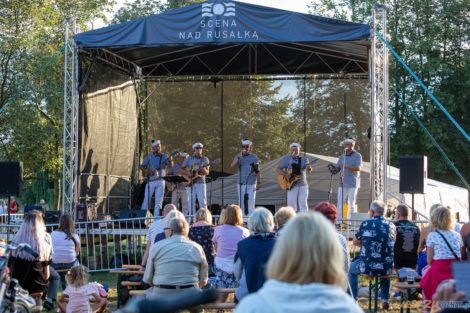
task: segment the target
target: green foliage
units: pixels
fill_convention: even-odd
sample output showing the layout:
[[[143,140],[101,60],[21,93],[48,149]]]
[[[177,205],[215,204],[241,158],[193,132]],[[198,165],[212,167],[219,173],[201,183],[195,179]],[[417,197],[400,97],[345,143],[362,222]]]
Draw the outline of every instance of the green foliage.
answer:
[[[102,17],[102,11],[112,2],[107,0],[85,0],[81,1],[59,0],[13,0],[0,2],[0,75],[0,106],[3,107],[12,96],[23,88],[23,91],[0,113],[0,160],[23,160],[25,181],[23,190],[25,199],[19,199],[20,203],[31,204],[38,203],[41,198],[48,198],[49,191],[34,191],[36,184],[32,181],[40,179],[48,186],[53,182],[55,197],[53,206],[57,208],[59,200],[61,170],[63,121],[63,55],[59,55],[42,73],[41,68],[64,44],[64,19],[71,17],[76,18],[78,26],[86,31],[86,23],[98,17]],[[40,176],[47,173],[47,177]]]
[[[389,0],[384,3],[388,8],[388,41],[394,49],[463,128],[469,133],[469,124],[470,106],[466,105],[470,96],[468,85],[470,70],[469,66],[470,60],[469,46],[470,22],[468,18],[470,11],[470,2],[466,0]],[[397,89],[405,100],[413,107],[414,111],[468,181],[470,177],[470,170],[468,160],[470,145],[463,136],[450,122],[443,113],[405,69],[394,57],[390,55],[390,84]],[[398,166],[399,155],[412,155],[423,154],[429,157],[429,176],[452,183],[461,184],[458,178],[404,106],[394,94],[390,93],[391,100],[390,105],[391,155],[392,164]],[[370,24],[374,0],[322,0],[314,3],[310,6],[312,13]]]

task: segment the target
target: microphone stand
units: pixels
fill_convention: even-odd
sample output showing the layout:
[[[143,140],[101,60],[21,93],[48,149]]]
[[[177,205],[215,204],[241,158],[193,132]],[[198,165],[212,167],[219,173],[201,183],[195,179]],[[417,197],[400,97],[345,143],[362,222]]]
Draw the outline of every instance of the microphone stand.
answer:
[[[253,172],[253,168],[250,164],[250,172],[247,176],[245,182],[245,186],[244,203],[244,207],[245,215],[247,216],[249,212],[248,205],[249,196],[247,191],[247,182],[251,174],[255,172]]]
[[[333,176],[335,176],[331,173],[330,177],[330,181],[328,195],[328,202],[331,203],[332,203],[332,192],[333,194],[332,188],[332,184]]]
[[[191,197],[190,202],[189,215],[194,212],[195,214],[195,203],[196,201],[193,192],[193,186],[194,182],[193,177],[194,160],[194,156],[193,154],[192,161],[190,170],[191,184],[190,188]],[[194,204],[193,201],[193,197],[194,199]]]
[[[239,156],[238,163],[238,171],[239,189],[239,204],[241,207],[242,203],[242,196],[241,198],[242,192],[242,167],[243,153],[243,149],[240,158]],[[245,215],[245,216],[247,215],[246,212],[246,205],[244,209]]]
[[[342,192],[341,199],[341,206],[343,221],[343,223],[345,218],[344,215],[344,183],[343,181],[344,177],[345,163],[346,151],[344,148],[343,155],[342,166],[340,176],[341,194]],[[348,209],[349,211],[349,208]],[[347,216],[346,217],[347,219]]]

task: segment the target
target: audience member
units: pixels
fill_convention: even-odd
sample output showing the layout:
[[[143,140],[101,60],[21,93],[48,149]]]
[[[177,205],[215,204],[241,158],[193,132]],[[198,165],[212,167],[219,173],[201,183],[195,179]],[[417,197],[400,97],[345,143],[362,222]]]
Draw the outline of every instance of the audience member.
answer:
[[[10,202],[10,214],[14,214],[17,213],[19,208],[17,202],[16,202],[14,197],[11,197]]]
[[[461,256],[460,252],[463,245],[461,236],[454,231],[454,222],[449,208],[441,205],[434,209],[431,215],[431,223],[433,231],[428,236],[426,244],[427,248],[427,260],[428,266],[427,270],[423,269],[423,277],[420,282],[425,298],[431,300],[439,284],[443,281],[452,278],[452,269],[451,264],[456,261],[460,260]]]
[[[78,258],[80,251],[80,239],[75,230],[74,223],[71,216],[69,214],[65,214],[60,217],[58,229],[51,233],[51,237],[53,250],[52,255],[52,263],[50,269],[50,284],[46,300],[43,305],[48,310],[53,310],[53,302],[56,301],[60,277],[56,270],[69,269],[75,265],[79,264]]]
[[[470,308],[467,307],[464,300],[466,296],[466,291],[456,291],[456,284],[454,279],[450,279],[440,283],[432,299],[434,304],[443,303],[445,302],[449,307],[451,303],[456,306],[457,304],[461,304],[463,306],[459,308],[445,308],[439,311],[439,313],[466,313],[470,312]]]
[[[278,236],[282,228],[287,222],[290,219],[296,215],[296,214],[295,210],[291,207],[287,206],[285,207],[281,207],[276,213],[274,217],[277,225],[276,234],[276,236]]]
[[[153,223],[150,226],[146,235],[146,249],[144,253],[143,260],[141,264],[146,264],[146,259],[147,261],[149,251],[154,242],[156,235],[163,232],[164,230],[165,220],[164,220],[166,216],[169,212],[173,210],[177,210],[177,207],[173,204],[166,204],[162,211],[162,218],[160,219],[155,219]],[[143,269],[145,268],[141,267],[141,271],[145,270]]]
[[[156,243],[167,238],[167,234],[165,230],[169,228],[169,224],[172,219],[176,217],[180,217],[184,219],[185,218],[183,214],[179,211],[175,209],[170,209],[166,214],[164,220],[163,218],[164,226],[163,231],[161,232],[156,234],[150,244],[147,242],[146,252],[144,254],[142,261],[140,270],[145,272],[145,269],[147,262],[151,246],[152,246]]]
[[[327,202],[321,202],[315,206],[313,210],[318,212],[322,214],[330,221],[335,225],[337,221],[337,209],[335,205],[331,203]],[[341,245],[343,253],[345,270],[347,272],[349,271],[350,259],[348,244],[346,239],[343,235],[338,232],[335,232]]]
[[[345,291],[347,284],[346,274],[343,267],[341,247],[337,239],[333,225],[320,214],[312,211],[300,213],[285,225],[275,245],[266,267],[266,275],[268,279],[260,290],[245,297],[236,308],[235,313],[264,313],[277,312],[292,313],[354,312],[364,312]]]
[[[208,266],[203,249],[200,245],[187,238],[189,227],[184,217],[179,216],[170,220],[169,227],[164,230],[168,235],[168,239],[160,241],[151,247],[148,262],[143,279],[144,282],[152,286],[146,291],[147,297],[164,296],[178,293],[187,289],[198,289],[202,287],[207,283],[208,275]]]
[[[357,299],[358,281],[358,274],[364,274],[371,276],[383,276],[390,275],[393,271],[393,266],[394,256],[393,252],[396,235],[396,229],[394,224],[384,219],[385,203],[378,201],[373,201],[370,206],[369,215],[371,219],[362,222],[353,240],[353,244],[360,247],[360,253],[351,264],[348,276],[354,298]],[[380,281],[380,297],[383,303],[383,309],[389,309],[389,303],[390,279],[383,277]]]
[[[470,259],[470,221],[462,226],[460,233],[462,238],[463,244],[462,248],[461,249],[461,256],[463,260],[467,260]]]
[[[24,251],[18,253],[14,251],[10,260],[11,277],[17,279],[20,285],[30,293],[36,293],[40,292],[45,295],[48,289],[49,269],[52,253],[51,237],[46,231],[45,223],[40,212],[33,211],[25,216],[23,223],[11,242],[16,245],[22,243],[26,243],[30,245],[32,249],[40,255],[36,258]]]
[[[214,244],[212,240],[214,233],[214,227],[212,224],[212,216],[210,212],[207,208],[202,208],[197,211],[195,215],[195,223],[190,227],[189,231],[188,238],[201,245],[204,251],[209,268],[209,272],[214,272],[214,262],[215,248]]]
[[[217,288],[238,288],[238,283],[234,275],[234,260],[237,249],[238,242],[243,239],[249,237],[249,230],[240,226],[243,224],[241,208],[237,205],[233,204],[227,206],[224,211],[223,223],[224,224],[215,228],[213,239],[217,252],[214,260],[216,277],[215,280],[215,284]]]
[[[417,265],[419,240],[420,236],[420,231],[418,227],[409,221],[410,213],[409,207],[403,204],[399,204],[396,209],[395,224],[397,234],[396,235],[396,239],[394,247],[394,268],[399,269],[405,267],[415,269]]]
[[[250,237],[244,239],[238,242],[237,258],[235,266],[235,276],[239,281],[242,277],[243,272],[244,275],[248,293],[252,293],[261,288],[265,280],[264,270],[276,240],[274,229],[274,219],[272,213],[264,207],[258,207],[251,214],[248,223],[249,229],[251,233]]]
[[[428,236],[432,229],[431,225],[427,225],[429,226],[426,226],[421,229],[419,243],[418,248],[418,252],[417,271],[419,275],[422,275],[422,270],[427,264],[426,242]],[[430,207],[429,211],[429,215],[431,216],[433,212],[434,209],[440,206],[440,204],[435,204]]]
[[[86,267],[82,265],[75,265],[70,270],[68,277],[68,285],[61,295],[58,301],[58,305],[62,312],[71,313],[78,313],[101,312],[105,311],[108,301],[100,296],[98,287],[96,283],[88,283],[89,274]],[[94,305],[90,305],[90,298],[92,299]],[[68,295],[68,303],[66,298]]]

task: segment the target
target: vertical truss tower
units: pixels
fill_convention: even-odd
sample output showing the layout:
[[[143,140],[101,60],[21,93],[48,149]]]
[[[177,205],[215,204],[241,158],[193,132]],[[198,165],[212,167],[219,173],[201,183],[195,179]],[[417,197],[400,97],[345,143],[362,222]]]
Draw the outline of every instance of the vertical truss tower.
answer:
[[[67,19],[65,22],[65,42],[69,44],[65,47],[64,82],[64,114],[63,137],[63,165],[62,188],[62,210],[74,214],[74,205],[77,201],[77,187],[78,181],[77,177],[78,161],[78,73],[78,62],[77,51],[73,40],[73,36],[76,32],[76,24],[74,19]]]
[[[373,5],[371,37],[372,39],[370,72],[371,78],[371,122],[372,120],[371,130],[371,200],[381,200],[387,203],[388,193],[387,179],[388,173],[389,137],[388,123],[389,101],[389,97],[388,93],[389,87],[389,76],[388,69],[389,65],[388,54],[388,49],[377,34],[378,33],[387,41],[387,8],[383,5]]]

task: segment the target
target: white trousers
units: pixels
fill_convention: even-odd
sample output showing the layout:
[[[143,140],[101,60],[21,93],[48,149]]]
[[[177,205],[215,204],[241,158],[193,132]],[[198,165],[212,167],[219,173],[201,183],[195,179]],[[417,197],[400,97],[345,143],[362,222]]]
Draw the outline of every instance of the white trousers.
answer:
[[[171,203],[176,205],[177,206],[180,199],[181,199],[181,207],[183,214],[188,215],[189,211],[189,199],[187,187],[184,187],[181,186],[177,187],[173,190],[172,195]]]
[[[254,208],[256,194],[255,185],[248,185],[242,184],[241,187],[241,200],[240,197],[240,185],[238,184],[237,183],[238,201],[239,205],[242,210],[243,217],[244,215],[245,217],[245,211],[244,202],[245,204],[244,198],[245,192],[248,196],[248,214],[252,214],[250,213],[253,212]]]
[[[347,218],[347,219],[351,218],[351,213],[356,211],[355,210],[355,205],[358,188],[354,187],[344,187],[344,190],[340,185],[338,188],[338,200],[337,204],[338,214],[338,219],[343,218]],[[348,207],[347,217],[343,217],[343,209],[342,205],[346,204],[346,200],[347,201]],[[344,201],[343,198],[343,193],[344,195]]]
[[[164,180],[160,179],[160,180],[151,181],[146,185],[145,190],[145,195],[144,200],[141,207],[142,210],[147,210],[153,194],[155,193],[155,201],[154,216],[159,216],[160,208],[161,210],[163,200],[165,184]]]
[[[205,208],[207,207],[206,198],[206,184],[202,183],[195,183],[197,184],[193,184],[192,189],[191,186],[187,187],[188,192],[188,196],[190,200],[189,209],[189,215],[195,215],[196,209],[196,196],[199,203],[199,207],[201,208]]]
[[[300,210],[301,211],[307,211],[308,209],[308,185],[304,185],[306,186],[295,186],[290,189],[287,193],[287,205],[291,207],[296,211]]]

